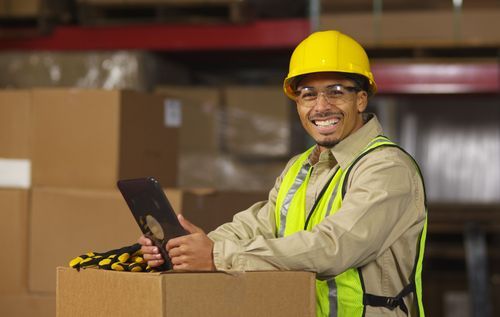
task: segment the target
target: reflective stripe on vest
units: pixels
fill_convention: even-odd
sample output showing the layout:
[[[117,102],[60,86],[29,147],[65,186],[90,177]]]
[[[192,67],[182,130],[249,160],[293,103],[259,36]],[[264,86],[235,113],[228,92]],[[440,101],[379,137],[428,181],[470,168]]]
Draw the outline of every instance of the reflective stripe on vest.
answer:
[[[275,218],[278,237],[284,237],[299,231],[306,230],[310,231],[326,217],[333,214],[341,207],[343,196],[343,191],[349,172],[362,156],[381,146],[398,146],[383,136],[377,136],[366,147],[348,166],[344,172],[339,166],[329,182],[322,191],[308,215],[305,209],[306,189],[311,171],[311,167],[307,160],[314,147],[303,153],[292,165],[285,175],[279,190],[276,203]],[[377,300],[393,299],[365,293],[362,277],[361,270],[356,268],[351,268],[331,280],[325,281],[316,280],[317,306],[317,316],[363,316],[365,311],[365,305],[390,307],[386,305],[378,305]],[[421,299],[421,272],[427,222],[426,221],[419,242],[419,247],[414,270],[410,279],[413,283],[407,288],[414,292],[418,303],[420,316],[424,317]],[[398,301],[390,302],[396,307],[401,303],[402,299]],[[405,291],[402,297],[407,295]]]

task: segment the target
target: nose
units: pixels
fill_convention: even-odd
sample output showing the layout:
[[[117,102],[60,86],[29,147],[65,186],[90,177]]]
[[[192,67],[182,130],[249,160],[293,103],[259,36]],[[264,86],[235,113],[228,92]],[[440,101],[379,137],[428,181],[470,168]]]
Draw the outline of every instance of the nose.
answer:
[[[314,107],[316,111],[322,111],[325,109],[329,109],[333,106],[332,105],[327,98],[324,92],[320,91],[322,92],[319,92],[317,97],[315,106]]]

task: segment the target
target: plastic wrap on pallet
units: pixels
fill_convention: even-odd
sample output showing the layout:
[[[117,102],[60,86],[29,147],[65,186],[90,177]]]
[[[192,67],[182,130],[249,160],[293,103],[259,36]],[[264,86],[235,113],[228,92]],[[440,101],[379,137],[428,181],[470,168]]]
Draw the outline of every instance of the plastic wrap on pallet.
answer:
[[[146,52],[120,51],[108,52],[6,52],[0,54],[0,67],[3,71],[0,75],[0,87],[5,88],[59,87],[97,88],[102,89],[123,89],[148,90],[159,82],[173,80],[182,82],[187,80],[187,71],[182,67],[171,62],[161,59],[154,54]]]
[[[253,157],[257,158],[268,157],[288,157],[291,151],[291,112],[293,108],[280,86],[230,86],[225,88],[225,105],[224,130],[224,146],[228,153],[248,159]]]
[[[475,104],[472,111],[465,98],[465,102],[454,100],[452,107],[441,105],[441,109],[437,107],[431,107],[435,112],[431,115],[423,110],[406,114],[403,118],[402,144],[410,153],[414,154],[422,169],[425,179],[428,198],[430,202],[463,203],[498,203],[500,199],[499,193],[500,189],[500,127],[498,123],[500,112],[496,105],[469,100]],[[429,107],[420,107],[430,111]]]
[[[267,191],[271,189],[275,183],[276,179],[280,175],[284,168],[287,161],[286,159],[272,160],[243,161],[237,158],[227,156],[223,156],[217,161],[218,165],[217,166],[221,174],[219,181],[222,184],[218,185],[223,189],[253,190],[260,191]]]
[[[179,176],[179,183],[181,187],[188,188],[197,187],[214,188],[219,190],[264,191],[270,190],[274,184],[276,179],[281,173],[285,166],[286,161],[282,160],[262,161],[242,161],[239,159],[228,155],[203,153],[186,152],[180,153]]]

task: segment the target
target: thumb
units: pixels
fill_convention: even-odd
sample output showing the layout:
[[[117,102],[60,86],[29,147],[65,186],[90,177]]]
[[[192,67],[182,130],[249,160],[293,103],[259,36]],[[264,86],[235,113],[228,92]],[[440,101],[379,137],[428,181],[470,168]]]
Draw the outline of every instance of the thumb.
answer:
[[[182,227],[187,231],[192,234],[193,233],[204,233],[204,231],[200,228],[196,226],[183,217],[182,213],[181,215],[180,213],[178,216],[178,219]]]

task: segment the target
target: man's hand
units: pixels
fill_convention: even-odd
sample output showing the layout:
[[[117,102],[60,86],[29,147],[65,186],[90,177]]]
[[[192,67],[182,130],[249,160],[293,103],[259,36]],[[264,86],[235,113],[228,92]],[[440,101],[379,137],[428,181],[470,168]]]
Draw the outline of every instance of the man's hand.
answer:
[[[169,240],[166,245],[167,250],[173,266],[173,270],[216,270],[213,260],[213,254],[212,254],[214,242],[206,235],[204,231],[187,220],[182,215],[178,215],[179,221],[183,228],[191,234],[182,236]]]
[[[179,221],[185,230],[191,234],[171,239],[167,242],[166,247],[174,269],[181,270],[216,270],[213,260],[212,249],[213,251],[213,243],[204,232],[204,231],[191,223],[181,215],[178,216]],[[141,250],[143,254],[143,258],[147,261],[149,266],[153,268],[162,265],[164,262],[158,247],[154,246],[151,240],[143,235],[139,238],[138,243],[141,244]]]
[[[143,235],[138,239],[138,242],[141,246],[141,251],[143,255],[143,257],[151,268],[157,267],[163,264],[165,262],[164,261],[160,252],[158,249],[158,247],[154,246],[151,240]]]

